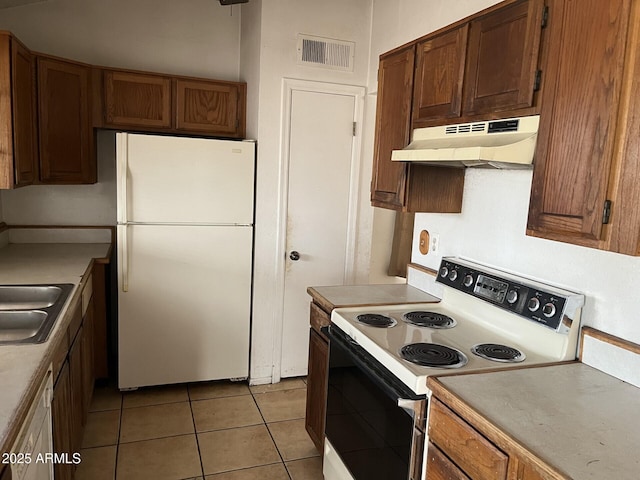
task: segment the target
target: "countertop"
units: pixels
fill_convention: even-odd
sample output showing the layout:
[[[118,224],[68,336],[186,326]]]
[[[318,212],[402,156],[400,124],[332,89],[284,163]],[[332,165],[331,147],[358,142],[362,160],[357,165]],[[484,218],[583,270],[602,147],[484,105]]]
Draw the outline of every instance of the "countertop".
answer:
[[[407,284],[373,284],[368,285],[324,286],[309,287],[307,291],[318,304],[327,312],[339,307],[373,305],[402,304],[436,302],[440,299]]]
[[[568,478],[578,480],[589,479],[634,480],[638,478],[640,467],[640,389],[580,362],[529,369],[513,369],[496,372],[435,378],[445,389],[545,463]],[[434,386],[434,393],[438,396],[439,387]]]
[[[0,345],[0,453],[9,451],[20,423],[28,408],[34,394],[51,359],[52,351],[61,338],[70,322],[69,307],[76,304],[79,298],[79,286],[84,275],[94,258],[108,258],[111,244],[10,244],[0,249],[0,284],[73,283],[74,287],[47,341],[37,345]]]

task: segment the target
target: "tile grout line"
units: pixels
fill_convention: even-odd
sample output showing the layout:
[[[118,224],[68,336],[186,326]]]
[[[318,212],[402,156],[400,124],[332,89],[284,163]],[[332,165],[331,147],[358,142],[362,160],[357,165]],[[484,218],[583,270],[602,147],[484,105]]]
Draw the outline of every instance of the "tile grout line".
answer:
[[[187,393],[192,420],[194,428],[194,433],[196,442],[196,446],[198,451],[198,456],[200,464],[202,474],[202,478],[205,479],[205,475],[204,468],[201,451],[199,441],[198,433],[195,420],[195,415],[193,409],[190,389],[187,383]]]
[[[116,447],[116,455],[113,476],[114,480],[117,480],[117,470],[119,454],[120,444],[120,439],[122,427],[123,407],[124,400],[124,396],[118,388],[118,392],[120,393],[120,401],[119,418],[118,433]]]
[[[282,465],[286,473],[290,480],[293,480],[278,446],[278,445],[270,430],[262,412],[254,395],[253,391],[249,390],[255,405],[258,410],[263,421],[266,429],[272,441],[281,460]],[[265,392],[263,393],[269,393]]]

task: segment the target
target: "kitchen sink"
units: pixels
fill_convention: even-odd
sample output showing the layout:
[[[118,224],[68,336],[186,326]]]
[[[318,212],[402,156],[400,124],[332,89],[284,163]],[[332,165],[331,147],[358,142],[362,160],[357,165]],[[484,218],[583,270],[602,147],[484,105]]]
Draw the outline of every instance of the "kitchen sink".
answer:
[[[62,289],[58,286],[42,285],[18,285],[4,286],[0,285],[0,310],[19,310],[48,308],[54,305],[62,293]]]
[[[27,310],[25,311],[0,311],[0,341],[9,342],[21,341],[35,337],[47,320],[48,314],[40,310]]]
[[[46,341],[69,295],[73,289],[73,284],[57,284],[53,285],[0,285],[0,344],[37,344]]]

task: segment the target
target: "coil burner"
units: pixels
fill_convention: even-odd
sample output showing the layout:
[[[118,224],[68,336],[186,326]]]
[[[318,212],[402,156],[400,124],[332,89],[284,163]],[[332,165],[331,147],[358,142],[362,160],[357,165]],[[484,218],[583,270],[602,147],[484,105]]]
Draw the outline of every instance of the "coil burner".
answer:
[[[513,362],[522,362],[526,358],[525,354],[515,348],[499,344],[485,343],[487,344],[479,344],[475,345],[471,348],[471,352],[476,355],[489,360],[508,363]]]
[[[426,311],[412,311],[404,314],[403,318],[406,322],[416,326],[440,329],[446,329],[455,327],[457,323],[454,319],[446,315],[438,313]]]
[[[402,358],[410,362],[421,366],[443,368],[458,368],[464,366],[468,360],[466,356],[460,351],[443,345],[431,343],[414,343],[403,346],[400,350],[399,353]]]
[[[397,324],[396,320],[388,316],[379,314],[361,314],[356,317],[358,322],[369,326],[380,328],[389,328],[394,326]]]

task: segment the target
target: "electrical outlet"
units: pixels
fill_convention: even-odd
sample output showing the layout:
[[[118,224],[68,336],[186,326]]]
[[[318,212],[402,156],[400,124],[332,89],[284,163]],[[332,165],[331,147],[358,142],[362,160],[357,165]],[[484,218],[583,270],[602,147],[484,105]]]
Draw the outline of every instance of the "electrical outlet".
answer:
[[[438,252],[439,248],[439,234],[431,234],[430,237],[430,244],[431,242],[430,248],[430,252],[434,254]]]

